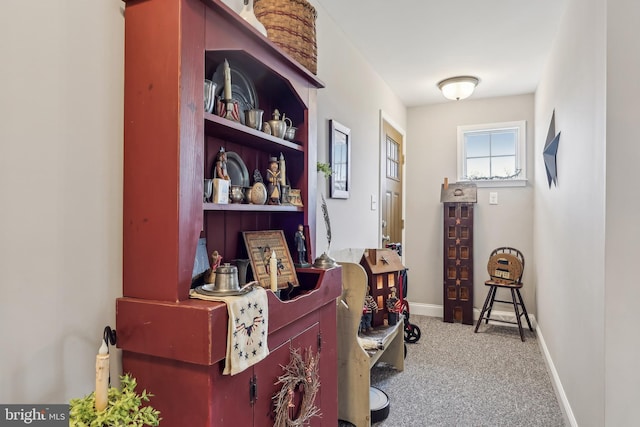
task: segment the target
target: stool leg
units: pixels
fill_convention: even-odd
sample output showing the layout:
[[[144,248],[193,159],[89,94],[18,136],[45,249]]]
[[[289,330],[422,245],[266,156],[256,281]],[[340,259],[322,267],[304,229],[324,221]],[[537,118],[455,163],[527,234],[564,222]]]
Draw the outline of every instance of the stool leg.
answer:
[[[490,292],[491,296],[490,304],[489,304],[485,323],[488,324],[495,299],[497,291],[497,286],[491,286],[491,291],[493,292]]]
[[[518,304],[515,290],[518,290],[512,288],[511,291],[512,298],[514,309],[516,316],[517,323],[519,330],[521,341],[524,342],[525,340],[524,336],[520,317],[520,313],[518,308]]]
[[[485,300],[484,304],[477,322],[476,325],[474,332],[477,333],[479,327],[481,323],[487,308],[487,306],[491,298],[492,290],[493,292],[493,287],[490,287],[490,289]]]
[[[533,329],[523,300],[519,289],[516,289],[516,291],[518,298],[519,298],[521,307],[526,320],[530,330],[531,331],[533,332]]]

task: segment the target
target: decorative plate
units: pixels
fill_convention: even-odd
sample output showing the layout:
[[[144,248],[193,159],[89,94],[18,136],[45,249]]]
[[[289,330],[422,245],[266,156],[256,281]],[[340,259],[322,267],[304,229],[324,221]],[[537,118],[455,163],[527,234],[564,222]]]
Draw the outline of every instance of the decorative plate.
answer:
[[[254,281],[245,285],[237,290],[216,290],[212,288],[208,289],[208,285],[202,285],[195,288],[195,292],[203,295],[221,297],[232,296],[236,296],[243,295],[251,291],[258,282]]]
[[[244,187],[249,187],[250,183],[248,171],[245,164],[238,154],[230,151],[226,153],[227,157],[227,173],[230,178],[230,184],[239,186]],[[215,173],[215,163],[213,167],[212,173]]]
[[[237,101],[239,109],[239,116],[241,124],[245,124],[245,110],[249,110],[254,108],[258,108],[258,99],[255,87],[250,79],[240,70],[230,65],[231,75],[231,90],[232,100]],[[217,68],[212,78],[212,82],[217,84],[214,95],[222,99],[224,95],[224,63],[221,63]]]

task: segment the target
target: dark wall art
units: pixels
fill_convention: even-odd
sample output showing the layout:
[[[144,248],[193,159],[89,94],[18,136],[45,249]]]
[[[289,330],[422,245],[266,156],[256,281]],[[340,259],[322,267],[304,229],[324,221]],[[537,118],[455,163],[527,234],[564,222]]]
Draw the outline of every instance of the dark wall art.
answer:
[[[548,182],[550,189],[552,181],[557,188],[557,154],[560,137],[560,131],[556,135],[555,126],[555,111],[554,109],[552,116],[543,152],[543,156]]]

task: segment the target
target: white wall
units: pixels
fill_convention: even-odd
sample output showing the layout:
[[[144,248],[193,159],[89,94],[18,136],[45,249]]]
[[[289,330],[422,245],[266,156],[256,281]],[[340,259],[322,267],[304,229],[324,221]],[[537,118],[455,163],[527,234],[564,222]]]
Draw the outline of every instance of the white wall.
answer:
[[[329,185],[320,173],[318,177],[318,189],[325,197],[331,222],[332,238],[330,252],[338,253],[345,248],[366,248],[379,246],[379,209],[371,210],[370,198],[379,196],[378,174],[380,162],[380,110],[404,132],[406,125],[406,109],[399,99],[353,46],[320,4],[314,0],[309,0],[319,14],[316,22],[318,57],[318,78],[327,86],[318,91],[318,162],[329,162],[329,120],[335,120],[351,129],[352,147],[351,187],[349,199],[329,199]],[[315,243],[315,257],[328,249],[325,224],[320,208],[317,212],[317,234]],[[243,0],[224,0],[232,9],[238,11],[242,9]]]
[[[437,305],[443,305],[443,228],[442,205],[440,201],[441,184],[446,176],[451,183],[457,181],[457,126],[521,120],[526,120],[528,148],[527,157],[529,183],[526,187],[478,188],[478,200],[474,212],[474,307],[481,308],[487,293],[484,283],[486,279],[486,262],[492,249],[501,246],[511,246],[520,249],[525,255],[525,271],[523,279],[527,285],[521,290],[527,309],[531,314],[536,314],[535,295],[535,282],[532,274],[534,262],[532,236],[533,189],[534,103],[532,94],[517,96],[448,102],[421,107],[410,108],[408,115],[408,132],[411,142],[407,147],[407,216],[406,263],[409,268],[409,298],[412,302]],[[498,205],[489,205],[489,191],[498,192]]]
[[[317,11],[318,76],[327,86],[318,92],[318,162],[328,162],[329,150],[329,120],[334,119],[351,129],[352,149],[351,189],[349,199],[329,199],[328,185],[323,185],[324,179],[320,174],[317,187],[325,194],[331,222],[332,234],[331,251],[354,247],[378,247],[379,219],[379,210],[372,211],[370,207],[371,194],[378,198],[379,188],[380,142],[380,110],[384,111],[389,118],[404,130],[406,122],[406,109],[381,78],[373,72],[359,52],[345,40],[342,32],[317,2],[311,1]],[[316,255],[326,250],[326,237],[324,221],[318,208],[317,226]]]
[[[115,326],[115,298],[121,295],[122,209],[123,27],[122,3],[109,0],[82,2],[70,0],[30,3],[11,0],[3,2],[0,20],[0,84],[2,88],[0,99],[0,333],[0,403],[59,403],[92,392],[95,373],[95,358],[105,325]],[[119,363],[114,363],[113,375],[119,372]]]
[[[640,17],[640,4],[634,0],[607,1],[607,70],[606,195],[605,318],[606,331],[605,340],[605,386],[606,394],[605,420],[607,426],[637,425],[637,403],[640,398],[640,371],[634,368],[640,358],[640,336],[635,330],[640,296],[640,289],[634,267],[638,264],[640,233],[640,223],[638,219],[640,200],[635,190],[630,190],[637,184],[637,168],[640,151],[638,124],[638,113],[640,109],[640,85],[637,78],[640,68],[640,50],[629,48],[629,40],[637,40]]]
[[[604,426],[604,344],[605,322],[604,313],[605,159],[605,0],[570,0],[541,82],[536,93],[536,168],[534,218],[535,254],[538,297],[538,323],[576,419],[580,426]],[[551,116],[555,108],[556,130],[561,132],[557,161],[558,165],[558,186],[549,189],[541,156]]]

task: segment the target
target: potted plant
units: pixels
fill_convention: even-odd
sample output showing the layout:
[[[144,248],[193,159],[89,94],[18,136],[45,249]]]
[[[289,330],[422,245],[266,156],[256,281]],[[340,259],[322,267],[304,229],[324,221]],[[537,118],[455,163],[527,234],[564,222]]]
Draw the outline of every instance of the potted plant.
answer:
[[[332,170],[330,165],[329,163],[317,162],[317,170],[318,172],[322,172],[325,178],[329,178],[332,174]]]
[[[137,380],[128,373],[120,377],[121,389],[109,386],[108,393],[108,403],[106,409],[98,412],[95,408],[95,393],[93,392],[83,398],[71,399],[70,404],[70,427],[89,427],[134,426],[138,427],[149,426],[158,426],[161,419],[159,411],[150,406],[143,406],[143,402],[148,402],[153,395],[143,390],[139,396],[135,391],[137,384]]]

